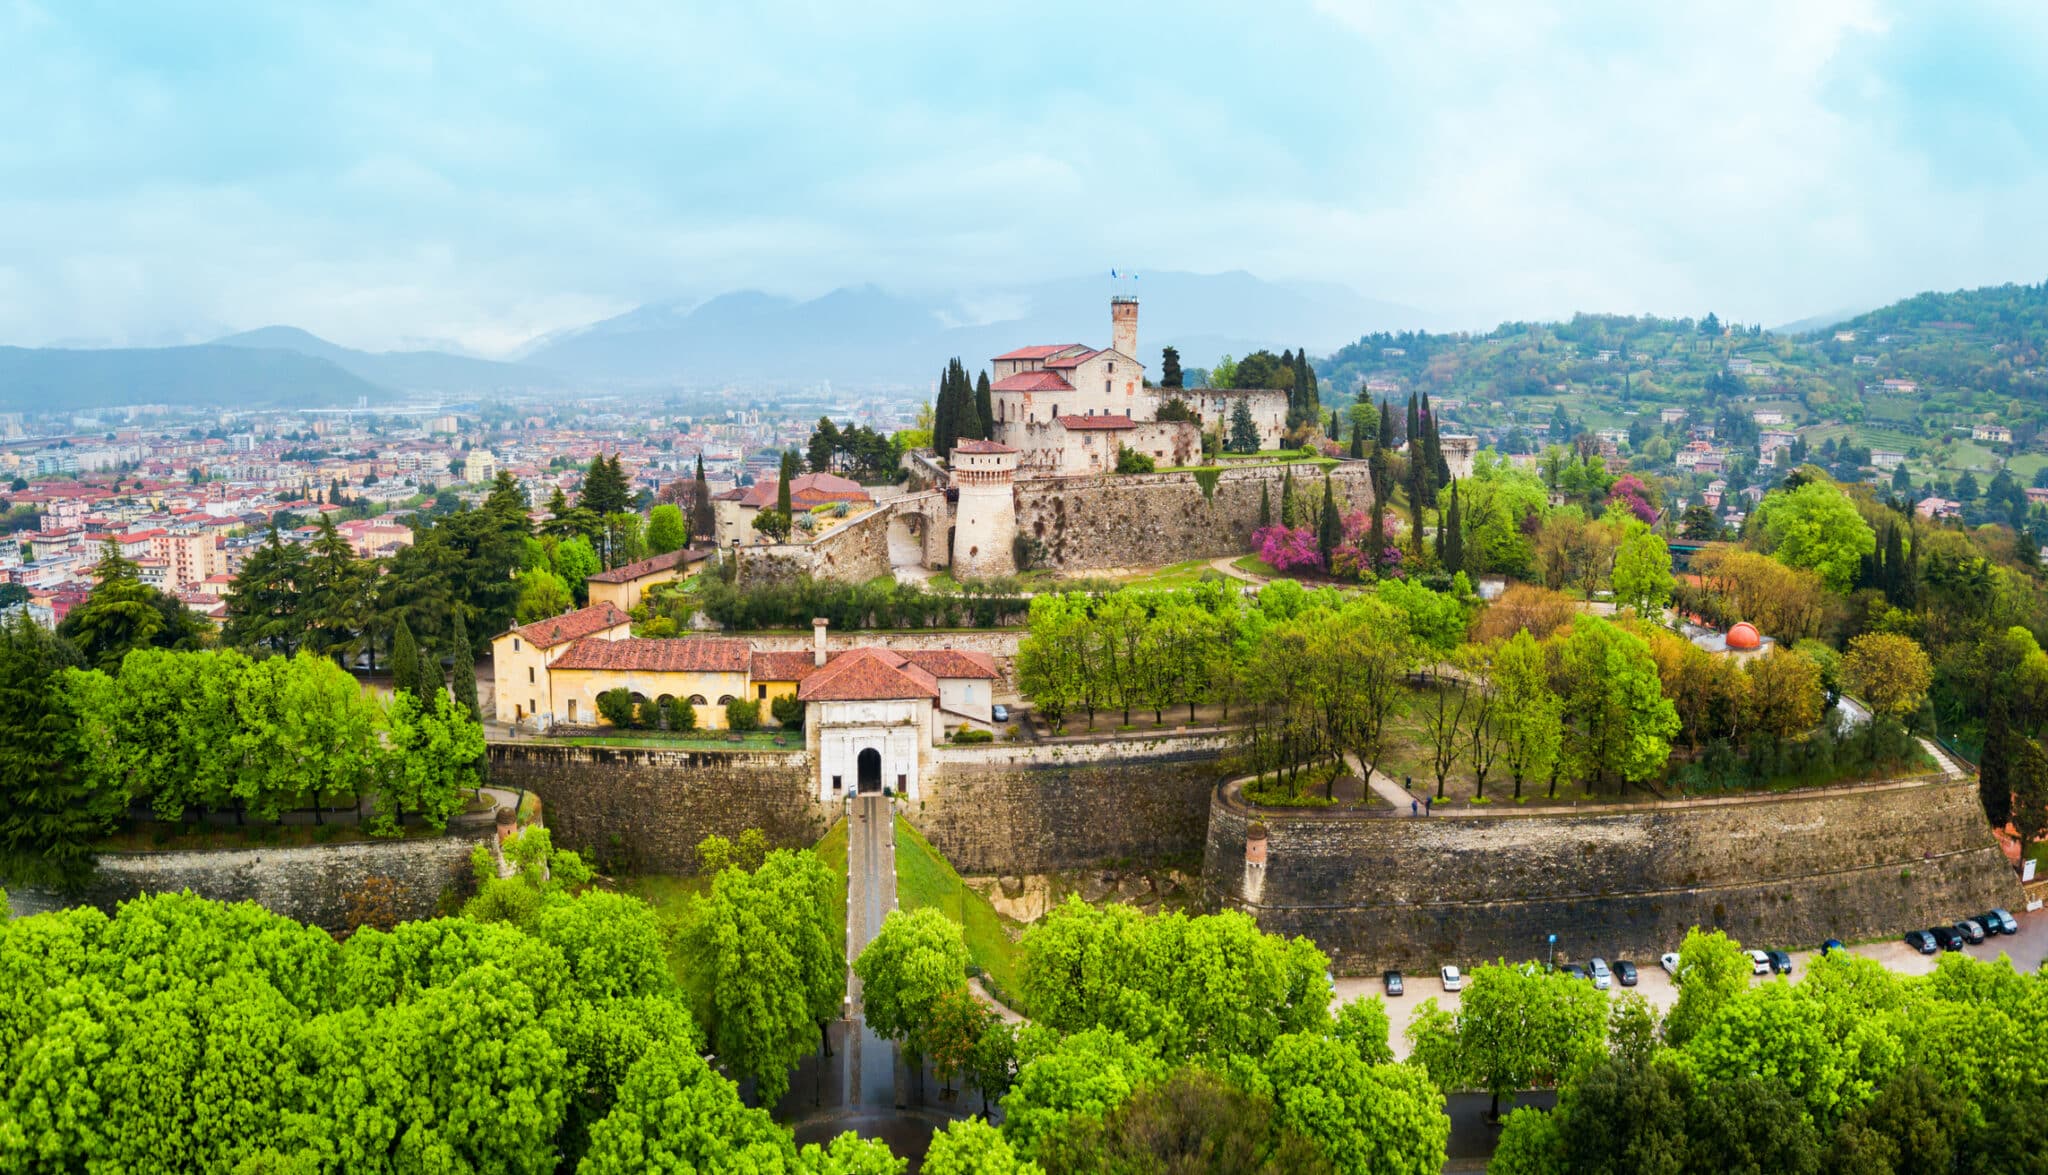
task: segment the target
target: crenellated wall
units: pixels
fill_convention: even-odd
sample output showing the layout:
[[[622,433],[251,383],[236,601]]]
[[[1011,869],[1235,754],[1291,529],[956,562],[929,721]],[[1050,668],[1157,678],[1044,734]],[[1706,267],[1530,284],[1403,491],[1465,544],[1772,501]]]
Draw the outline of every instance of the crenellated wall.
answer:
[[[1623,957],[1647,962],[1674,948],[1691,925],[1719,928],[1753,946],[1803,948],[1833,937],[1847,941],[1888,936],[2020,902],[2019,886],[1988,828],[1973,781],[1939,779],[1634,807],[1598,812],[1502,811],[1421,818],[1248,807],[1232,785],[1214,789],[1203,876],[1217,902],[1252,913],[1268,931],[1308,935],[1333,954],[1345,973],[1545,957],[1547,934],[1556,933],[1559,960]]]

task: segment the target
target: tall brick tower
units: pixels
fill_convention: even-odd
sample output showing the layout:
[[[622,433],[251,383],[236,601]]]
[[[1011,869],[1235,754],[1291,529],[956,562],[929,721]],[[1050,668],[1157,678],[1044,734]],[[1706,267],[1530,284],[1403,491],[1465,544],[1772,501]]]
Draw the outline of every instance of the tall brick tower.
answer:
[[[958,442],[951,454],[952,480],[958,495],[954,508],[954,532],[952,544],[952,571],[957,578],[988,578],[1016,573],[1013,544],[1017,529],[1013,487],[1019,452],[1009,446],[991,441],[969,440]]]
[[[1138,299],[1134,296],[1118,296],[1111,297],[1112,322],[1113,328],[1112,349],[1134,360],[1140,359],[1137,351]]]

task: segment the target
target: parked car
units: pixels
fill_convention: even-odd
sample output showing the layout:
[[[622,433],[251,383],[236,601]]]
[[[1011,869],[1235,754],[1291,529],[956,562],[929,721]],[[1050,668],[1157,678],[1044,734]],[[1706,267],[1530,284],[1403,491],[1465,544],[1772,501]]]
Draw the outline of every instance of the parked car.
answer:
[[[1954,928],[1970,944],[1982,943],[1986,937],[1986,932],[1983,926],[1974,920],[1970,919],[1964,919],[1955,924]]]
[[[1402,972],[1395,970],[1388,970],[1383,973],[1383,985],[1386,996],[1397,997],[1404,995],[1404,984]]]
[[[1002,704],[994,704],[991,712],[993,721],[1000,723],[1009,722],[1010,714],[1008,707]]]
[[[1444,965],[1440,971],[1440,981],[1444,991],[1453,993],[1461,991],[1463,984],[1463,978],[1458,968],[1453,965]]]
[[[1824,941],[1820,948],[1820,952],[1822,956],[1845,951],[1844,945],[1837,939],[1831,938]]]
[[[1627,988],[1636,987],[1638,980],[1636,968],[1632,961],[1618,960],[1612,964],[1616,980],[1620,986]]]
[[[1757,949],[1750,949],[1746,953],[1752,963],[1752,975],[1767,975],[1771,973],[1771,963],[1769,957],[1764,951]]]
[[[1772,949],[1765,952],[1770,964],[1772,971],[1778,974],[1789,975],[1792,970],[1792,962],[1788,953],[1782,950]]]
[[[1938,941],[1931,932],[1920,930],[1908,931],[1904,936],[1904,942],[1923,955],[1933,955],[1940,949]]]
[[[1606,961],[1599,957],[1594,957],[1589,962],[1588,968],[1595,988],[1601,990],[1608,990],[1612,985],[1612,974]]]
[[[1978,920],[1985,925],[1986,932],[1991,932],[1992,926],[1996,923],[1998,933],[2009,935],[2017,934],[2019,928],[2013,916],[2002,908],[1990,910]]]
[[[1677,975],[1680,956],[1676,953],[1666,953],[1660,956],[1660,965],[1664,971],[1675,979]]]
[[[1943,951],[1960,951],[1964,943],[1963,936],[1952,926],[1938,926],[1930,928],[1928,932]]]
[[[1577,964],[1567,964],[1558,969],[1565,975],[1571,978],[1582,980],[1591,980],[1591,976],[1585,968]]]

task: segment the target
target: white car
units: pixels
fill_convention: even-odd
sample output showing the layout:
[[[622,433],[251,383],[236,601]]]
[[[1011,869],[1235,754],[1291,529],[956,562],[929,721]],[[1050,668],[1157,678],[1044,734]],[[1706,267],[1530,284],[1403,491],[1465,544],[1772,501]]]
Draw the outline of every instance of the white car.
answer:
[[[1754,949],[1745,952],[1752,963],[1752,974],[1768,976],[1772,971],[1770,960],[1766,952]]]
[[[1452,964],[1441,967],[1440,976],[1442,987],[1445,992],[1452,993],[1461,991],[1463,983],[1463,978],[1458,968]]]
[[[1597,990],[1609,990],[1612,985],[1612,974],[1608,965],[1603,958],[1595,957],[1589,961],[1588,968],[1593,984]]]
[[[1680,957],[1677,953],[1664,953],[1659,959],[1662,969],[1675,979],[1678,972]]]

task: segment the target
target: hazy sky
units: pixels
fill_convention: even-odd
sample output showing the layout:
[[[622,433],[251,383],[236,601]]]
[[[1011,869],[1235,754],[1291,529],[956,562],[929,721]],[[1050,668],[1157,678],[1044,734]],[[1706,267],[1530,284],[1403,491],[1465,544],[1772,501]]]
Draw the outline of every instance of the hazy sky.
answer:
[[[905,291],[961,291],[1124,266],[1331,280],[1471,325],[1590,309],[1704,314],[1771,322],[1875,304],[1916,290],[2048,277],[2048,4],[1781,0],[1753,4],[1482,0],[1059,4],[650,2],[494,4],[0,1],[0,343],[172,341],[284,321],[363,347],[445,339],[485,354],[646,301],[750,287],[799,296],[867,280]]]

